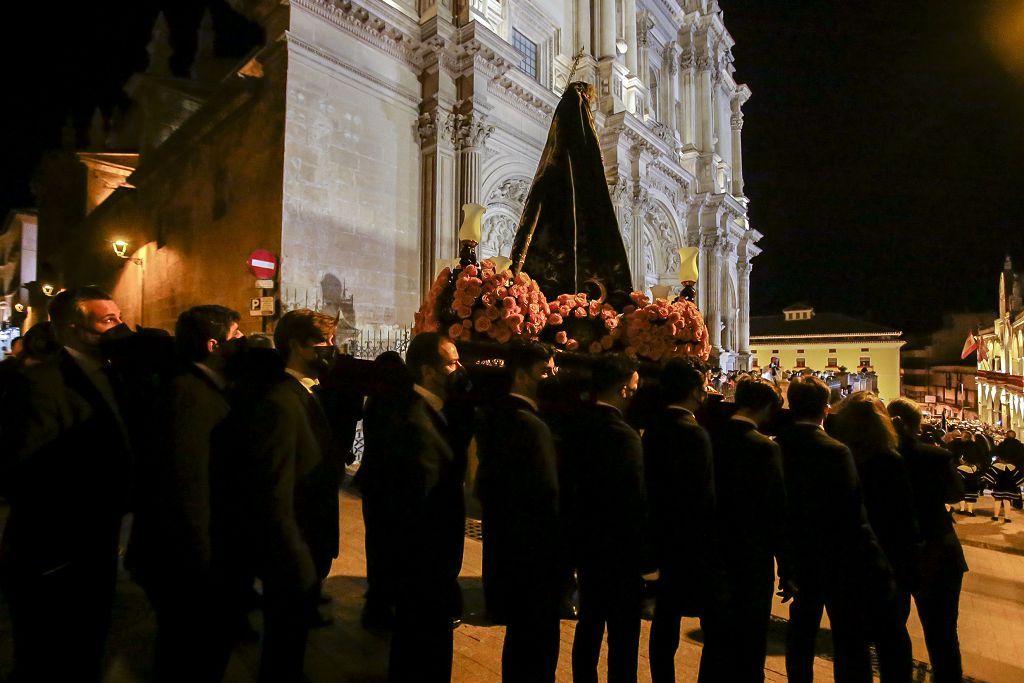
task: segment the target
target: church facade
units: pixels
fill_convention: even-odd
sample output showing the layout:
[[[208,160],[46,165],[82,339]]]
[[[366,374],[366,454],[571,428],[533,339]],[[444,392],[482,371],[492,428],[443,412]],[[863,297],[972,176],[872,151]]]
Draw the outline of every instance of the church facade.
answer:
[[[678,247],[700,247],[698,301],[724,368],[749,367],[749,281],[760,234],[749,225],[742,169],[743,106],[751,92],[735,79],[730,38],[717,0],[230,0],[232,7],[263,27],[265,41],[259,49],[216,79],[199,82],[202,70],[195,65],[192,79],[172,78],[158,63],[167,57],[156,35],[149,69],[130,83],[139,111],[132,143],[79,156],[92,175],[104,172],[103,197],[87,199],[88,213],[73,239],[52,242],[65,280],[87,276],[68,254],[116,236],[130,241],[144,268],[105,258],[114,290],[143,324],[167,326],[175,309],[214,300],[245,310],[256,291],[243,263],[250,250],[261,247],[281,256],[276,292],[280,311],[305,305],[343,314],[350,326],[364,331],[409,324],[440,263],[456,256],[461,205],[472,201],[486,206],[480,255],[508,255],[556,103],[570,79],[590,82],[597,92],[596,120],[611,194],[637,290],[664,283],[678,288]],[[138,153],[129,163],[110,154]]]

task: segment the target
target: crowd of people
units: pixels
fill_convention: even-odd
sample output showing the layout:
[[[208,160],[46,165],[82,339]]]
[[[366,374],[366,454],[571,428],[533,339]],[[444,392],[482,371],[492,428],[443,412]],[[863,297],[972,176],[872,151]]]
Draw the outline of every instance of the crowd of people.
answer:
[[[636,682],[644,601],[655,600],[648,655],[654,683],[674,681],[682,617],[699,617],[704,639],[700,662],[690,662],[702,681],[763,681],[773,595],[791,604],[785,647],[788,678],[810,682],[822,611],[829,612],[838,681],[872,681],[870,646],[874,645],[883,682],[911,681],[913,664],[906,622],[915,599],[936,681],[959,681],[958,604],[965,560],[946,507],[965,499],[964,484],[949,450],[922,441],[923,415],[915,403],[901,398],[885,405],[869,392],[854,392],[832,407],[833,393],[818,376],[791,377],[784,400],[775,382],[751,375],[737,380],[730,403],[709,391],[709,372],[686,360],[674,358],[650,373],[615,353],[582,360],[531,341],[502,346],[502,363],[461,364],[459,348],[442,334],[417,334],[403,358],[393,351],[365,363],[337,353],[334,319],[308,309],[288,311],[276,324],[272,337],[240,334],[238,313],[214,304],[183,311],[173,332],[127,328],[111,296],[92,286],[59,292],[50,305],[50,321],[29,329],[19,361],[1,368],[0,491],[11,507],[0,550],[0,582],[11,608],[17,681],[99,681],[113,605],[123,518],[132,513],[125,567],[145,590],[157,618],[154,672],[158,681],[219,681],[256,601],[264,612],[259,680],[263,683],[301,682],[308,629],[324,624],[322,584],[339,549],[339,486],[345,476],[358,420],[363,420],[364,453],[354,482],[362,497],[367,569],[363,626],[391,631],[388,680],[430,682],[452,679],[453,635],[463,612],[460,587],[470,452],[477,461],[472,489],[482,508],[484,594],[489,620],[506,627],[502,658],[503,681],[555,681],[562,618],[577,618],[571,657],[574,682],[597,683],[601,644],[607,633],[607,681]]]

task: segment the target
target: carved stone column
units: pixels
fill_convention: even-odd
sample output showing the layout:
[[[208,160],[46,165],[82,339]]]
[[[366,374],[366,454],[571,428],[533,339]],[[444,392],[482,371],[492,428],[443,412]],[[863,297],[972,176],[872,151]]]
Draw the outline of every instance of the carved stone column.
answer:
[[[744,119],[742,110],[743,106],[750,96],[750,90],[745,85],[738,88],[731,101],[731,107],[732,113],[730,122],[732,134],[732,194],[737,197],[744,197],[743,163],[742,158],[742,131]]]
[[[590,0],[576,0],[576,6],[577,10],[576,19],[576,50],[583,48],[586,53],[598,56],[599,51],[593,43],[591,4]]]
[[[696,63],[695,57],[692,47],[684,47],[680,55],[679,84],[682,107],[682,120],[679,127],[684,147],[695,147],[697,143],[696,123],[697,99],[695,71]]]
[[[714,349],[721,349],[721,304],[720,300],[721,278],[719,255],[719,239],[716,233],[706,233],[700,235],[699,245],[700,249],[699,260],[700,279],[698,283],[698,301],[709,331],[710,343]]]
[[[672,130],[678,132],[679,128],[677,113],[678,106],[677,102],[679,97],[679,80],[678,76],[679,66],[679,47],[676,43],[672,43],[665,47],[665,58],[667,62],[669,90],[668,95],[668,116],[665,122]]]
[[[625,64],[631,75],[637,75],[638,67],[638,57],[637,53],[638,49],[636,12],[636,0],[623,0],[624,15],[623,19],[626,35],[624,36],[627,46],[627,51],[625,57]]]
[[[738,325],[738,351],[744,364],[742,369],[749,369],[749,359],[750,355],[749,340],[750,313],[749,309],[750,299],[750,276],[752,268],[752,263],[744,258],[739,261],[737,267],[739,320]]]
[[[695,117],[699,130],[697,146],[702,153],[714,153],[714,100],[712,72],[713,68],[713,59],[709,54],[697,55],[696,65],[697,69],[697,98]]]
[[[482,153],[488,138],[496,126],[487,123],[487,115],[476,112],[467,115],[457,115],[453,133],[453,145],[458,153],[458,172],[459,206],[455,208],[460,211],[463,204],[470,203],[482,203],[480,180],[480,166]]]
[[[448,48],[453,29],[450,22],[434,17],[424,27],[424,41],[421,114],[418,121],[417,132],[420,142],[420,168],[421,190],[420,194],[421,256],[420,284],[424,293],[435,278],[438,261],[454,258],[457,254],[456,191],[456,171],[457,161],[452,135],[454,129],[453,110],[456,97],[456,87],[452,72],[453,61]]]
[[[616,4],[615,0],[600,0],[600,37],[599,52],[594,55],[601,59],[610,58],[614,59],[616,56],[616,50],[615,46],[616,38]]]

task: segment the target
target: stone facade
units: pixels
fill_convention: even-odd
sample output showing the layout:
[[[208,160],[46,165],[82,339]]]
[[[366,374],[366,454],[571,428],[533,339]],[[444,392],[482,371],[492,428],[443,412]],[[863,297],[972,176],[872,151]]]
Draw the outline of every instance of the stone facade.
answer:
[[[977,367],[978,407],[979,418],[985,423],[1020,432],[1024,427],[1024,295],[1024,274],[1015,271],[1011,259],[1007,256],[1000,276],[999,293],[999,316],[990,328],[979,330],[979,348]]]
[[[146,324],[167,325],[173,310],[208,299],[243,308],[255,291],[243,265],[248,248],[263,247],[281,255],[278,295],[283,309],[304,305],[342,314],[363,330],[410,323],[422,293],[444,261],[455,257],[461,205],[472,201],[487,205],[480,255],[507,255],[559,96],[570,79],[590,81],[598,92],[596,117],[609,183],[636,286],[677,285],[678,247],[700,246],[698,297],[724,368],[749,365],[749,276],[760,233],[750,227],[743,187],[741,149],[742,107],[751,92],[735,80],[729,36],[717,0],[455,0],[230,0],[234,8],[264,28],[264,46],[220,80],[174,79],[165,68],[167,52],[159,24],[150,51],[151,67],[128,86],[139,107],[132,135],[111,131],[120,152],[140,152],[139,159],[104,157],[111,149],[93,149],[80,157],[96,180],[117,186],[94,205],[75,239],[108,244],[113,231],[143,251],[144,273],[107,258],[116,292]],[[81,275],[64,256],[62,272],[68,282]],[[217,73],[194,66],[193,74]]]

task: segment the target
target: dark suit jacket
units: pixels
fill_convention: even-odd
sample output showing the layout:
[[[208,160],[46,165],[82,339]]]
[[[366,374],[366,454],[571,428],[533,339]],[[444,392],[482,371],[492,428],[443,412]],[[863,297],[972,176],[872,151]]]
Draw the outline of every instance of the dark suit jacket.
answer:
[[[859,479],[850,450],[815,425],[796,423],[776,437],[782,452],[794,575],[803,588],[833,588],[864,587],[874,589],[891,585],[891,570],[867,520]]]
[[[667,408],[654,415],[643,435],[644,472],[648,498],[654,559],[660,572],[658,598],[676,601],[685,613],[695,615],[701,613],[712,577],[715,501],[714,470],[710,437],[691,412],[676,408]]]
[[[614,576],[633,577],[655,568],[650,549],[643,467],[643,452],[640,436],[623,418],[618,410],[606,405],[593,405],[584,410],[574,428],[572,436],[565,444],[567,466],[572,488],[572,530],[576,566],[594,572]]]
[[[748,591],[760,592],[774,584],[775,564],[777,560],[781,577],[788,578],[791,572],[789,544],[786,528],[787,501],[779,446],[748,421],[729,419],[711,433],[714,456],[716,498],[719,505],[717,514],[719,547],[730,596],[744,595]]]
[[[392,529],[396,547],[401,548],[405,558],[398,568],[400,582],[410,595],[425,591],[446,591],[452,589],[461,569],[465,530],[465,508],[464,493],[465,457],[454,450],[450,439],[448,418],[435,411],[421,397],[410,391],[395,407],[390,425],[382,421],[367,425],[367,447],[377,451],[378,474],[376,481],[380,491],[389,500],[390,514],[397,522]]]
[[[924,444],[916,439],[903,439],[900,445],[900,451],[906,464],[914,494],[914,501],[920,534],[924,545],[920,559],[919,572],[922,576],[939,571],[965,572],[967,567],[961,544],[954,530],[952,520],[944,504],[958,502],[964,498],[964,486],[950,452],[940,447]]]
[[[27,369],[9,385],[3,412],[0,475],[2,491],[12,505],[1,548],[4,559],[31,573],[48,571],[102,547],[116,549],[117,530],[130,498],[132,465],[126,430],[119,416],[119,407],[104,396],[67,350],[62,350],[53,362]]]
[[[228,397],[209,375],[194,365],[188,365],[178,374],[156,402],[156,409],[149,422],[149,444],[139,455],[138,497],[128,557],[135,578],[146,586],[158,581],[161,588],[209,581],[212,560],[211,519],[211,469],[213,432],[229,415]]]
[[[481,421],[477,434],[479,464],[476,476],[476,492],[481,502],[484,532],[483,545],[483,576],[488,612],[493,618],[519,613],[553,612],[557,609],[559,590],[563,580],[562,543],[556,454],[550,429],[527,401],[507,395],[488,411]]]
[[[258,401],[242,422],[240,465],[247,495],[241,497],[246,500],[255,548],[257,570],[265,579],[274,581],[284,589],[304,592],[323,576],[324,566],[337,552],[338,536],[336,466],[324,456],[329,444],[329,430],[314,398],[296,379],[286,375]]]

